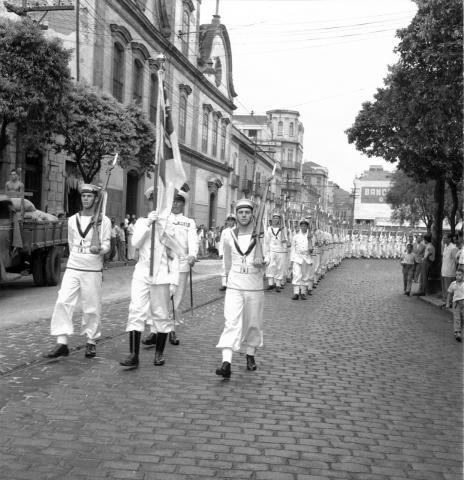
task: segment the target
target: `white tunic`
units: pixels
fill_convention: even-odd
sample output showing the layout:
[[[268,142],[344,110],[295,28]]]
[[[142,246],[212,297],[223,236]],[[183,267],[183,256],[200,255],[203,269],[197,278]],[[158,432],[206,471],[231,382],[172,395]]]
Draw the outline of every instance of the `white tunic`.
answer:
[[[189,272],[190,267],[187,261],[187,256],[191,256],[196,257],[198,253],[198,243],[199,243],[197,235],[196,225],[194,220],[185,216],[182,214],[177,214],[171,213],[168,218],[168,220],[174,227],[176,239],[182,248],[183,250],[183,257],[179,258],[179,272]]]

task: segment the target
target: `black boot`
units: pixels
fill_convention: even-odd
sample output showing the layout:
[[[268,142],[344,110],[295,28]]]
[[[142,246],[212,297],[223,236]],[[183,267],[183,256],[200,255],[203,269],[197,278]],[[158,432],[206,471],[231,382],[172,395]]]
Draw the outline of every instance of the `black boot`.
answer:
[[[147,346],[151,346],[156,344],[156,333],[150,333],[146,338],[142,340],[142,344]]]
[[[254,356],[246,354],[247,370],[250,371],[254,371],[257,369],[257,365],[256,365]]]
[[[155,353],[154,364],[156,366],[160,366],[164,365],[165,362],[163,353],[168,335],[167,333],[158,333],[157,336],[157,340]]]
[[[176,346],[180,344],[180,342],[176,335],[175,331],[171,331],[169,334],[169,341],[171,344]]]
[[[221,366],[221,367],[216,369],[216,375],[221,376],[225,378],[229,378],[231,375],[231,366],[230,362],[228,362],[224,361]]]
[[[298,300],[299,298],[299,294],[295,293],[291,298],[293,300]]]
[[[129,335],[130,355],[124,360],[119,362],[121,366],[130,367],[134,367],[134,368],[138,367],[139,361],[139,354],[140,346],[141,332],[135,331],[129,331]]]

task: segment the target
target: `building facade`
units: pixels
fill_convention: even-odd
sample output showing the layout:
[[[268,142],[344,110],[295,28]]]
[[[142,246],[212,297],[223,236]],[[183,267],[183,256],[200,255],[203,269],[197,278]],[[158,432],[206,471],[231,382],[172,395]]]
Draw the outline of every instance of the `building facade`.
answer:
[[[319,196],[319,208],[326,213],[328,210],[328,189],[329,181],[328,179],[329,173],[327,168],[311,161],[309,161],[302,164],[302,172],[303,182],[306,186],[311,188],[316,191]]]
[[[353,215],[355,223],[368,224],[375,226],[388,226],[392,225],[391,217],[392,209],[386,201],[386,196],[390,188],[392,179],[392,172],[384,170],[382,166],[372,165],[368,170],[364,172],[354,180],[354,210]]]
[[[223,224],[232,190],[230,184],[233,167],[231,161],[231,117],[235,108],[234,101],[235,93],[232,76],[232,55],[230,42],[226,27],[221,23],[219,15],[215,15],[210,23],[200,23],[201,0],[156,0],[151,2],[140,0],[95,0],[91,2],[80,2],[79,12],[73,11],[48,12],[45,20],[48,25],[48,35],[62,37],[65,46],[73,48],[71,67],[74,77],[113,95],[121,103],[136,102],[151,121],[155,122],[158,85],[157,73],[161,64],[159,60],[161,53],[165,58],[164,66],[168,97],[172,107],[174,125],[178,134],[180,150],[190,189],[187,213],[196,219],[197,223],[212,226]],[[10,155],[12,165],[36,166],[41,182],[38,206],[52,212],[69,211],[74,202],[77,176],[73,160],[62,155],[56,155],[52,149],[43,149],[40,153],[23,151],[19,148]],[[116,168],[110,180],[109,189],[108,214],[119,219],[126,213],[140,215],[147,209],[143,193],[152,182],[135,162],[127,168]]]

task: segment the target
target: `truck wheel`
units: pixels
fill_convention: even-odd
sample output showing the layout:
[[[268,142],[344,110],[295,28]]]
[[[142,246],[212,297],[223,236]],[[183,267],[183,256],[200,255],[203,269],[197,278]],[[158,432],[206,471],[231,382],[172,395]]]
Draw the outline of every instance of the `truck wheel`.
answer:
[[[35,285],[40,286],[44,286],[46,283],[45,277],[44,260],[45,258],[42,251],[34,251],[31,256],[31,271]]]
[[[48,251],[44,261],[45,271],[45,276],[46,284],[50,286],[54,286],[58,284],[60,280],[61,276],[61,266],[62,252],[61,248],[57,247],[51,247]]]

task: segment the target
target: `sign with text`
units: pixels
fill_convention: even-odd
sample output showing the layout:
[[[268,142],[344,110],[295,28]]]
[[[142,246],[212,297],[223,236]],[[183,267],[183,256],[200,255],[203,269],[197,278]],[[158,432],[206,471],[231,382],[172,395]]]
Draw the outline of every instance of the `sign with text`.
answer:
[[[384,187],[364,187],[364,185],[361,189],[361,203],[386,203],[386,195],[390,188]]]

